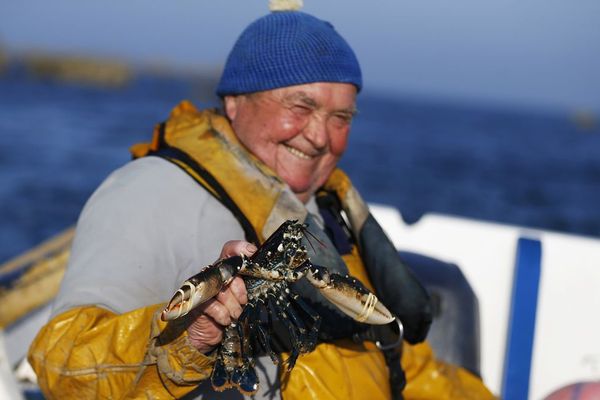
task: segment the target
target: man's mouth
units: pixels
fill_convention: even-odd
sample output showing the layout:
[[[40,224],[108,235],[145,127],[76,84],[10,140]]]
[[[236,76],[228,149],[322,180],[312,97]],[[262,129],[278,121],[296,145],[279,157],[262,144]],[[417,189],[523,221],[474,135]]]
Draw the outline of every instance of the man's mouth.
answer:
[[[288,145],[285,145],[285,148],[292,154],[302,159],[307,160],[311,160],[313,157],[299,150]]]

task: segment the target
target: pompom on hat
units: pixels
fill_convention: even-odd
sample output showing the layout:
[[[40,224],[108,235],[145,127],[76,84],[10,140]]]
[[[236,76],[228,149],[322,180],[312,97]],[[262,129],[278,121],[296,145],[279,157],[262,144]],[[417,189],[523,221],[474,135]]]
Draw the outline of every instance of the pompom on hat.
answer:
[[[314,82],[330,82],[349,83],[355,85],[359,92],[362,87],[362,76],[358,61],[352,49],[330,23],[300,11],[301,2],[286,0],[270,1],[271,13],[251,23],[238,38],[227,59],[216,93],[220,97],[228,95],[243,94]]]

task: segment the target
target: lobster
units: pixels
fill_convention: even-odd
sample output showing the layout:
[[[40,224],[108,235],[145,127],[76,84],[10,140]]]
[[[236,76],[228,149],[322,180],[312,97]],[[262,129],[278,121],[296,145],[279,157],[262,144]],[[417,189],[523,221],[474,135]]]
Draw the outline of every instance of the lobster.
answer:
[[[281,362],[271,343],[271,328],[273,319],[279,320],[284,326],[290,338],[290,353],[286,361],[288,370],[293,369],[298,355],[312,351],[316,346],[322,317],[289,287],[290,283],[306,278],[330,302],[342,312],[357,321],[377,325],[392,323],[396,319],[385,306],[359,281],[351,277],[329,272],[325,267],[313,265],[302,242],[307,225],[294,220],[287,220],[258,249],[251,257],[235,256],[221,260],[204,268],[201,272],[189,278],[175,294],[161,314],[161,318],[166,321],[182,317],[199,305],[215,296],[237,275],[241,275],[247,288],[248,301],[237,321],[225,327],[222,341],[219,347],[211,376],[211,384],[215,390],[222,391],[232,387],[247,395],[256,393],[259,383],[255,368],[256,344],[251,343],[250,338],[256,338],[275,364]]]

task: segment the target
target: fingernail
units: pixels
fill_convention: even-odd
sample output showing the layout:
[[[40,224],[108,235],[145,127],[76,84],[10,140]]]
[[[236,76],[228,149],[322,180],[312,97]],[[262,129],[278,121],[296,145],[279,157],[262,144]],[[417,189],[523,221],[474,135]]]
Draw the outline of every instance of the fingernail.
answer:
[[[248,243],[246,246],[246,250],[250,252],[252,252],[252,253],[257,251],[257,247],[253,244],[252,243]]]

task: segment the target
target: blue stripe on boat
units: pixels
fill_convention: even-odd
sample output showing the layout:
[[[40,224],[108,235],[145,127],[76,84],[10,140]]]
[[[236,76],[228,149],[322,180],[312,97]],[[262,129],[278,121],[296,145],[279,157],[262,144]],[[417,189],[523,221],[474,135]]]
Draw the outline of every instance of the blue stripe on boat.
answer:
[[[528,398],[532,357],[535,329],[535,324],[539,284],[541,273],[541,241],[533,239],[520,238],[518,242],[514,275],[507,339],[506,355],[502,388],[502,400],[523,400]]]

